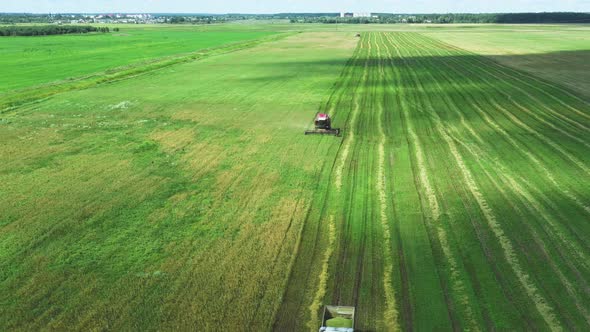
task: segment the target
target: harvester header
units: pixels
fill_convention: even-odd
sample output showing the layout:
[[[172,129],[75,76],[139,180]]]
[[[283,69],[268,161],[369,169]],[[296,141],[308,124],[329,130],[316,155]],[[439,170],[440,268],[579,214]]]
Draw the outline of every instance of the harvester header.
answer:
[[[332,128],[331,123],[331,117],[327,114],[321,113],[317,113],[314,122],[314,129],[305,131],[305,135],[315,134],[326,135],[332,135],[339,136],[341,130],[337,128]]]

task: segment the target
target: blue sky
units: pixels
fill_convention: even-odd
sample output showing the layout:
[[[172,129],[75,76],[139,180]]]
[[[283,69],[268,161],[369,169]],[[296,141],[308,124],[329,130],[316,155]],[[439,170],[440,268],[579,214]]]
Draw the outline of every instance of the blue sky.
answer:
[[[298,12],[328,12],[351,11],[375,12],[416,13],[471,12],[518,12],[567,11],[590,12],[590,0],[327,0],[321,1],[315,0],[262,0],[254,1],[232,0],[95,0],[91,1],[77,0],[0,0],[0,12],[31,12],[35,13],[62,12],[153,12],[186,13],[259,13]]]

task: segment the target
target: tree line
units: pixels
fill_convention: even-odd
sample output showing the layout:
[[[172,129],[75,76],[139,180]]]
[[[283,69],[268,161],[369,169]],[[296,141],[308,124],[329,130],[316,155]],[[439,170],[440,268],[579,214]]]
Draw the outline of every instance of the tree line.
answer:
[[[104,33],[109,33],[110,29],[106,27],[81,26],[77,25],[66,25],[62,26],[58,25],[49,25],[45,26],[8,26],[0,27],[0,36],[44,36],[51,35],[74,34],[79,34],[95,32]],[[118,31],[118,27],[113,30]]]
[[[336,14],[321,16],[302,14],[298,16],[290,18],[291,23],[317,23],[334,24],[338,23],[357,24],[365,24],[374,23],[378,24],[409,23],[438,23],[442,24],[457,23],[503,23],[508,24],[541,23],[590,23],[590,13],[558,12],[553,13],[518,13],[496,14],[402,14],[374,13],[372,17],[340,17]]]

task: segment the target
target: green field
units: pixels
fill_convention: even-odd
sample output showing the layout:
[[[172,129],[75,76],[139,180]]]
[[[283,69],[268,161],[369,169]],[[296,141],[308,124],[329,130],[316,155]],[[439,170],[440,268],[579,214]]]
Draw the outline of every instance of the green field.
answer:
[[[475,53],[489,56],[500,63],[529,72],[543,78],[566,86],[590,98],[590,75],[586,74],[590,69],[590,58],[588,26],[560,27],[544,27],[532,26],[503,31],[498,31],[490,34],[480,29],[473,29],[465,31],[435,32],[426,34],[433,37]]]
[[[225,29],[188,26],[179,26],[151,28],[121,25],[121,31],[108,34],[69,35],[42,37],[13,37],[3,38],[0,50],[0,66],[3,70],[3,74],[0,78],[0,93],[15,89],[25,88],[40,84],[74,78],[157,58],[191,52],[225,44],[249,40],[273,33],[269,31],[251,31],[246,29],[229,31]]]
[[[590,82],[588,71],[576,69],[559,51],[590,52],[589,26],[468,26],[400,26],[254,25],[217,26],[201,32],[203,40],[180,28],[136,27],[137,39],[171,40],[153,59],[168,55],[181,60],[144,64],[131,57],[136,45],[122,51],[130,57],[105,67],[87,67],[80,56],[76,71],[64,76],[51,64],[42,80],[23,79],[0,96],[0,105],[12,105],[0,113],[0,330],[195,330],[318,331],[324,304],[356,306],[355,328],[361,331],[431,330],[586,330],[590,328],[590,187],[590,99],[561,77],[550,75],[557,67],[566,68],[576,82]],[[70,77],[85,83],[83,76],[133,63],[134,73],[77,85],[37,86]],[[343,137],[303,136],[318,111],[330,113]],[[36,91],[22,104],[13,103],[23,85]],[[521,40],[528,33],[539,38],[529,53]],[[58,38],[116,38],[112,36],[70,36]],[[35,43],[50,43],[55,37],[40,37]],[[506,59],[506,53],[529,64]]]

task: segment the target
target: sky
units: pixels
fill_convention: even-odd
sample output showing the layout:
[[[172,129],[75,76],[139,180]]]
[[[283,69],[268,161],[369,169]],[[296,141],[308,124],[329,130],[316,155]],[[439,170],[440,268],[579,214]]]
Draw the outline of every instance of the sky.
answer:
[[[258,13],[317,12],[376,12],[399,13],[442,13],[521,12],[565,11],[590,12],[590,0],[259,0],[255,1],[239,0],[96,0],[92,1],[76,0],[0,0],[0,12],[53,13],[117,13],[121,12],[129,13]]]

